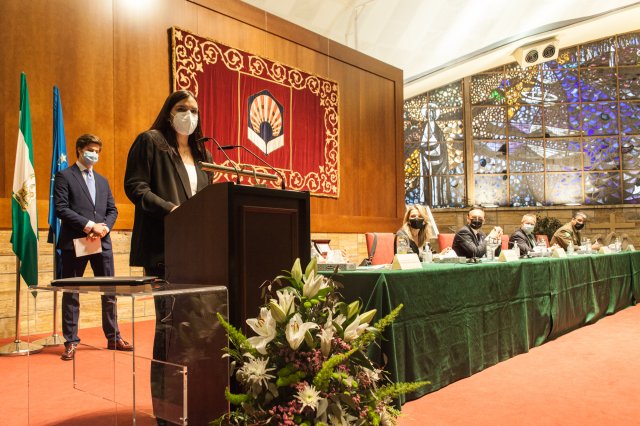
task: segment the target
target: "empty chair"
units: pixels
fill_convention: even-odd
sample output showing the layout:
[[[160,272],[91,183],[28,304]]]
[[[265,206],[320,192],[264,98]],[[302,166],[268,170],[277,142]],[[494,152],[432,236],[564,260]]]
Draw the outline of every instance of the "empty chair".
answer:
[[[439,233],[438,236],[438,240],[439,250],[441,251],[445,249],[446,248],[451,248],[454,240],[455,234],[449,233]]]
[[[392,263],[394,256],[394,249],[395,233],[366,233],[365,235],[368,253],[372,265],[387,264]]]
[[[506,234],[503,234],[501,237],[501,248],[502,250],[506,250],[509,249],[509,240],[510,236]]]

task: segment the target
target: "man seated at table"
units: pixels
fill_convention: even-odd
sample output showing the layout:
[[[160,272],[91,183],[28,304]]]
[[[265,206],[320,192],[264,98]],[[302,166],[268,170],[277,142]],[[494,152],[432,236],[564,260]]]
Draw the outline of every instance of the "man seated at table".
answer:
[[[581,234],[581,230],[585,227],[587,220],[586,214],[582,212],[576,212],[573,216],[570,222],[567,223],[558,229],[554,234],[550,243],[552,245],[556,244],[566,250],[570,243],[577,249],[581,246],[582,241]],[[592,246],[592,250],[599,250],[600,247],[600,243],[596,241]]]
[[[483,225],[485,216],[484,210],[479,207],[474,207],[468,212],[467,219],[467,224],[456,233],[453,241],[452,248],[458,256],[470,258],[478,258],[483,257],[486,253],[486,239],[489,238],[499,241],[495,252],[496,256],[500,254],[501,248],[500,241],[503,231],[499,226],[494,227],[487,237],[480,229]]]
[[[530,252],[534,251],[536,244],[533,233],[536,223],[536,216],[531,214],[525,214],[521,220],[521,226],[509,237],[509,246],[513,248],[517,245],[522,256],[526,255]]]

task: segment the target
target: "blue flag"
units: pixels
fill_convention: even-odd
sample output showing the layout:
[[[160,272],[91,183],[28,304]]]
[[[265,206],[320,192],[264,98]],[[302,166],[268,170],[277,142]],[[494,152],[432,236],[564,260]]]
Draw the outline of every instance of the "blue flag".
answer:
[[[54,86],[53,91],[53,145],[51,169],[50,183],[49,210],[48,222],[49,226],[49,233],[47,242],[57,244],[60,228],[60,219],[55,215],[54,196],[54,179],[57,172],[66,169],[68,166],[66,144],[63,119],[62,107],[58,88]],[[59,259],[59,252],[55,257]]]

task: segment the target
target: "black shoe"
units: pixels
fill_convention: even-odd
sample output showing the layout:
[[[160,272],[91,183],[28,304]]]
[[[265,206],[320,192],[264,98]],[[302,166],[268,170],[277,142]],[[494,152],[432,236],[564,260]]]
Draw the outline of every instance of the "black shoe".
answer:
[[[77,344],[65,344],[65,351],[61,354],[61,359],[65,361],[70,361],[74,359],[75,353],[77,348]]]

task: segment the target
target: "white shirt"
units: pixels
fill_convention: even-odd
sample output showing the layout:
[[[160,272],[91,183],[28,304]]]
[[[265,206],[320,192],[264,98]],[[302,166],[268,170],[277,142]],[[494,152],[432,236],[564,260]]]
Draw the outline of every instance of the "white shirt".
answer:
[[[190,186],[191,190],[191,194],[192,196],[196,194],[197,188],[197,177],[196,166],[191,164],[185,164],[185,166],[189,179]]]

